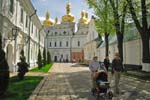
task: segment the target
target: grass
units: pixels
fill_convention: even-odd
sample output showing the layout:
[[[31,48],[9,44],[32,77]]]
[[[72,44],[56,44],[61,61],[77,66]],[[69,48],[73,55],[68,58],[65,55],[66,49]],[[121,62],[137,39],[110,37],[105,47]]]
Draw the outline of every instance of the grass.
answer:
[[[27,100],[36,87],[43,78],[44,77],[34,76],[25,76],[25,79],[21,81],[19,81],[17,76],[13,77],[12,78],[11,76],[9,85],[8,89],[5,94],[1,97],[0,96],[0,100]]]
[[[149,76],[143,76],[130,73],[126,72],[122,74],[129,77],[131,77],[143,80],[150,80]]]
[[[34,72],[48,72],[51,67],[52,67],[53,63],[51,63],[46,65],[40,69],[38,67],[31,70],[29,71]]]
[[[128,71],[121,73],[125,76],[138,79],[148,81],[146,80],[150,80],[150,78],[147,76],[137,75],[133,73],[129,73]],[[150,72],[146,72],[141,70],[136,70],[136,72],[142,72],[140,73],[150,74]],[[111,68],[109,66],[109,72],[111,72]]]

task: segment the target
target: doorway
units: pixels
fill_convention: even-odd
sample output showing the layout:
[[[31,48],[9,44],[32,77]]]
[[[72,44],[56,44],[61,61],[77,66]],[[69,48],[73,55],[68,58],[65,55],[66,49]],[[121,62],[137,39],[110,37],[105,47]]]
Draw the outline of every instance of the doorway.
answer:
[[[57,62],[57,56],[54,56],[54,61]]]

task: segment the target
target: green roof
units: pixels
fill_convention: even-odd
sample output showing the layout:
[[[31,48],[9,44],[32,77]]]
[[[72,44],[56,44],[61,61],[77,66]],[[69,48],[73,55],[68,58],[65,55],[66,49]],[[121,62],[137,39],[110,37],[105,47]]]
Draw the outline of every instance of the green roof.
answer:
[[[140,38],[140,36],[136,28],[137,27],[134,27],[126,29],[126,32],[124,34],[124,40],[123,41],[125,42],[138,39]],[[112,36],[109,36],[109,45],[116,44],[117,43],[117,39],[116,35]],[[104,47],[105,47],[105,42],[104,40],[102,44],[101,42],[101,46],[100,44],[99,48]],[[131,26],[132,26],[132,25],[131,24]]]

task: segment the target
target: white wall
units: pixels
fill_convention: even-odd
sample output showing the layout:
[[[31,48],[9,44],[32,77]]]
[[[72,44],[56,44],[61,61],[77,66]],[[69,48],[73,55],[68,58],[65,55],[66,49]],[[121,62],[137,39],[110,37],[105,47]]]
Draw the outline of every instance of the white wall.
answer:
[[[124,57],[124,62],[122,63],[126,64],[130,64],[141,65],[142,58],[141,53],[141,40],[139,39],[135,40],[134,40],[126,42],[123,43],[124,53],[123,51]],[[114,57],[114,53],[117,52],[118,52],[117,44],[113,44],[109,46],[109,50],[110,52],[109,57],[111,62]],[[103,61],[105,57],[105,47],[101,47],[103,48],[99,48],[98,50],[99,54],[98,52],[99,61]]]

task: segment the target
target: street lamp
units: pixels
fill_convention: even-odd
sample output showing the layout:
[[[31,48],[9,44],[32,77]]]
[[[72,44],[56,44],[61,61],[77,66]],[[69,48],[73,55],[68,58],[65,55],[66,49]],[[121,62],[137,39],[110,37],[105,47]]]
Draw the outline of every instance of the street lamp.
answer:
[[[18,34],[19,28],[16,26],[12,28],[11,33],[12,34],[8,34],[6,39],[5,36],[3,40],[4,40],[3,48],[5,46],[5,42],[8,40],[13,41],[14,39],[14,64],[16,64],[16,52],[17,40],[16,39]],[[15,68],[15,67],[14,66],[14,68]]]
[[[8,35],[6,39],[5,37],[4,40],[12,40],[10,41],[16,40],[16,38],[18,34],[19,29],[15,26],[16,27],[12,28],[11,32],[12,30],[11,35],[12,36]]]
[[[30,31],[31,19],[36,13],[36,9],[34,12],[34,13],[29,16],[29,27],[28,32],[29,30],[28,41],[28,63],[30,67]]]

